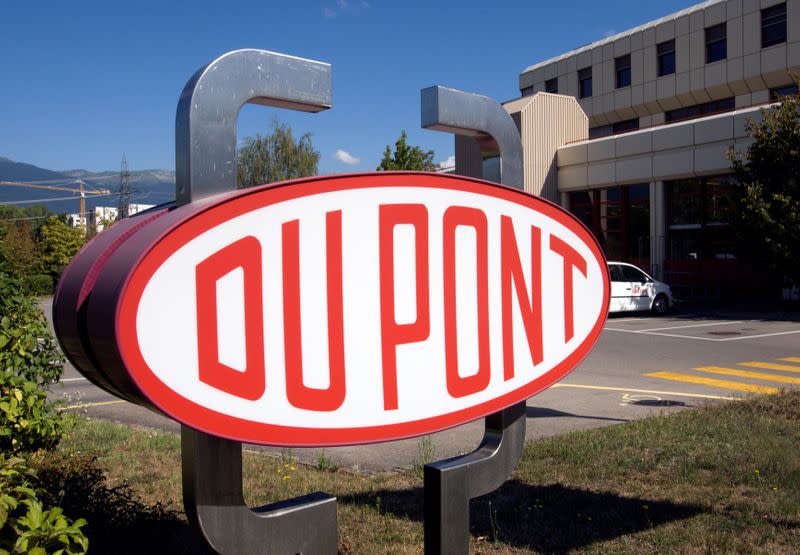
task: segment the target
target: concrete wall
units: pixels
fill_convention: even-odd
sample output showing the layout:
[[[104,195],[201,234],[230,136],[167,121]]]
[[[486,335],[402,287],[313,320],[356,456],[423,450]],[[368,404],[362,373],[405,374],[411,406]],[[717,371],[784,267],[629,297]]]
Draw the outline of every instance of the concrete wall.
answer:
[[[787,0],[787,42],[762,49],[760,37],[761,9],[777,4],[783,0],[712,0],[567,53],[558,57],[527,68],[519,77],[519,89],[532,88],[534,92],[543,91],[546,79],[558,78],[558,93],[578,96],[577,71],[591,65],[593,72],[593,96],[579,101],[592,127],[638,117],[642,126],[663,123],[663,111],[734,96],[738,108],[769,101],[769,88],[792,84],[791,73],[800,73],[800,0]],[[727,27],[727,59],[705,64],[704,28],[724,22]],[[656,44],[675,39],[676,53],[676,73],[657,78]],[[631,54],[632,85],[619,89],[615,88],[614,58]]]
[[[731,164],[726,154],[731,146],[739,151],[745,150],[751,141],[747,136],[745,124],[748,119],[761,121],[761,112],[759,108],[748,108],[741,110],[632,132],[624,134],[567,145],[558,149],[557,157],[559,191],[564,192],[635,183],[652,182],[696,176],[709,175],[729,172]]]

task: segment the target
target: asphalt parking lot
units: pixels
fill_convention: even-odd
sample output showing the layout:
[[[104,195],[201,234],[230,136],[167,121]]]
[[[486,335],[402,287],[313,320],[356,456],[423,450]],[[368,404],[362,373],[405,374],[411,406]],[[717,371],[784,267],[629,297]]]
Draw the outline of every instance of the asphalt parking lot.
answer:
[[[741,312],[714,309],[677,311],[665,317],[642,315],[611,316],[594,350],[571,374],[548,390],[528,400],[527,439],[531,440],[575,430],[615,424],[650,415],[689,409],[704,403],[732,402],[745,396],[775,393],[782,388],[797,388],[800,384],[800,314]],[[68,364],[61,384],[54,389],[52,396],[65,400],[68,410],[111,421],[178,432],[180,426],[161,415],[120,400],[88,383]],[[430,446],[418,438],[402,441],[364,446],[325,448],[325,455],[341,467],[364,471],[377,471],[408,467],[421,461]],[[475,448],[481,439],[483,426],[480,421],[435,434],[432,438],[436,460],[467,452]],[[302,461],[316,463],[320,449],[294,449],[294,455]],[[48,314],[50,300],[46,298],[42,306]]]

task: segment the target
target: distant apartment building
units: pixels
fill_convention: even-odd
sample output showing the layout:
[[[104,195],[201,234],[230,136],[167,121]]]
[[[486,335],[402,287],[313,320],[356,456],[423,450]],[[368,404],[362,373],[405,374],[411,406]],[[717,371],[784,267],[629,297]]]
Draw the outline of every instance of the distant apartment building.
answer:
[[[525,189],[558,203],[571,211],[596,235],[609,259],[633,262],[674,285],[684,296],[729,296],[747,292],[763,275],[735,259],[733,235],[729,225],[731,188],[728,149],[743,150],[750,144],[744,127],[748,119],[760,120],[760,110],[784,95],[798,92],[792,74],[800,74],[800,0],[711,0],[528,67],[518,76],[521,97],[503,104],[520,129],[524,151]],[[476,141],[465,137],[456,138],[456,173],[480,177],[485,164]]]
[[[96,206],[83,217],[79,214],[69,214],[68,219],[73,227],[78,227],[83,228],[88,227],[92,228],[98,232],[102,231],[118,219],[119,212],[117,207]],[[129,204],[129,215],[133,215],[153,207],[155,205],[141,204]]]

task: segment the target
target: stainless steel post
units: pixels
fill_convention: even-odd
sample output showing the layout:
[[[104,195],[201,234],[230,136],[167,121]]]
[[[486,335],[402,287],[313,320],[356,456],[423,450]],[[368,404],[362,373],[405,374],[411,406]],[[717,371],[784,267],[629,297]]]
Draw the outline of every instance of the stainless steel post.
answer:
[[[424,469],[424,538],[426,554],[468,554],[469,542],[469,500],[489,493],[501,486],[517,465],[524,444],[525,432],[526,404],[522,402],[485,418],[485,432],[480,446],[472,453],[426,465]],[[436,86],[421,90],[421,126],[426,128],[470,136],[477,139],[483,154],[500,154],[500,183],[523,190],[523,152],[518,130],[512,119],[500,104],[487,97],[447,88]]]
[[[183,90],[176,115],[176,201],[179,206],[216,194],[236,190],[236,124],[239,111],[246,102],[312,112],[322,111],[331,107],[331,69],[329,64],[260,50],[239,50],[224,54],[194,74]],[[215,437],[182,425],[182,466],[184,507],[190,522],[203,536],[211,548],[221,553],[279,553],[328,554],[337,552],[337,527],[336,498],[320,492],[251,510],[245,505],[242,488],[242,443]]]

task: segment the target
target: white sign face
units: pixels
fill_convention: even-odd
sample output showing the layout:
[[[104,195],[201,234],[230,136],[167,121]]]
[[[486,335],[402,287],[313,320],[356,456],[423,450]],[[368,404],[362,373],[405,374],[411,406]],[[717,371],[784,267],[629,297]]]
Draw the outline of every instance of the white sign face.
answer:
[[[606,263],[594,238],[575,218],[554,205],[516,190],[460,177],[429,174],[372,174],[356,176],[321,178],[279,187],[265,187],[222,197],[180,224],[149,248],[124,283],[116,315],[117,340],[124,365],[144,395],[174,419],[211,434],[247,442],[280,445],[331,445],[383,441],[429,433],[479,418],[532,396],[566,375],[586,355],[598,337],[607,314],[609,291]]]

